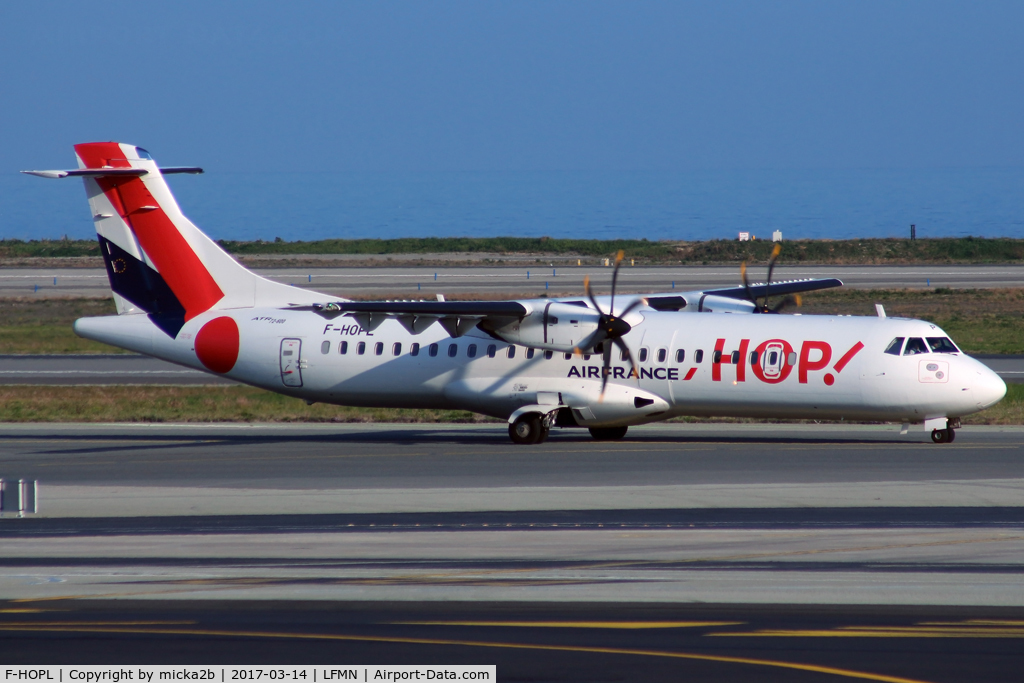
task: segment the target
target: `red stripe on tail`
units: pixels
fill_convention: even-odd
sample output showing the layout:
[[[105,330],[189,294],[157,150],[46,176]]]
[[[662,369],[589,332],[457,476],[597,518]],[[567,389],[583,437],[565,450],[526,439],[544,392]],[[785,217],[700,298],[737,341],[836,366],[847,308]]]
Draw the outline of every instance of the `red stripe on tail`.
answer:
[[[139,178],[102,177],[96,179],[100,187],[115,208],[130,227],[143,249],[185,310],[185,321],[189,320],[213,307],[225,295],[194,251]],[[101,168],[105,166],[123,168],[131,165],[117,143],[86,143],[75,146],[76,152],[88,168]]]

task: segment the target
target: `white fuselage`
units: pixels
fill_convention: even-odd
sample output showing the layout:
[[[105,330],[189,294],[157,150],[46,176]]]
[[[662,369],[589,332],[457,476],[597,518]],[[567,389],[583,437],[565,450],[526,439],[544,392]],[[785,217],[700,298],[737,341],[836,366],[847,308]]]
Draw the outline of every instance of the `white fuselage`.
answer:
[[[924,321],[896,318],[661,312],[643,308],[630,316],[631,331],[623,338],[638,359],[640,378],[629,377],[629,364],[614,352],[608,396],[600,398],[601,357],[534,351],[495,339],[477,329],[454,339],[436,324],[414,335],[392,318],[370,332],[348,316],[328,320],[307,311],[250,308],[207,312],[187,322],[174,340],[157,329],[144,314],[80,319],[75,328],[80,335],[205,371],[195,352],[195,333],[213,318],[234,318],[239,330],[238,359],[224,377],[310,401],[356,406],[463,409],[506,419],[521,406],[550,403],[570,406],[581,424],[637,424],[686,415],[840,419],[915,422],[942,417],[958,417],[984,409],[1002,398],[1006,386],[989,368],[961,353],[886,354],[885,349],[894,337],[945,337],[945,332]]]

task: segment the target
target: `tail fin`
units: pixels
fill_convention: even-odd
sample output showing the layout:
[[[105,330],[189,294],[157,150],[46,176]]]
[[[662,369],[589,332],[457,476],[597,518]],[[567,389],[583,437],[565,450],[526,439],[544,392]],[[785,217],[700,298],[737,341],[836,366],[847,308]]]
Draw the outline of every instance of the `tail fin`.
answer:
[[[208,310],[307,302],[302,290],[269,281],[247,270],[202,232],[183,215],[163,177],[161,170],[146,150],[132,145],[113,142],[81,143],[75,146],[80,168],[76,171],[41,171],[32,173],[49,177],[79,176],[83,178],[108,275],[119,313],[147,313],[156,325],[171,337],[175,337],[185,322]],[[166,169],[171,172],[201,172],[201,169]]]

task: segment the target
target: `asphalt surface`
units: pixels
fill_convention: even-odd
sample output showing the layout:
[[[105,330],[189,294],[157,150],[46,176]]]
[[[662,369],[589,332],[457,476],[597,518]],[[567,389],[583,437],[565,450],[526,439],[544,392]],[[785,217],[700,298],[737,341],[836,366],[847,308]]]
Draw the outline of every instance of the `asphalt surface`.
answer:
[[[16,663],[339,663],[497,664],[499,680],[890,681],[1020,680],[1024,651],[1024,429],[964,428],[954,444],[933,445],[922,431],[900,436],[895,426],[654,425],[631,430],[625,441],[595,443],[578,430],[559,431],[542,447],[513,447],[500,425],[457,426],[385,425],[6,425],[0,428],[0,477],[38,480],[39,513],[0,519],[0,600],[0,662]]]
[[[862,680],[900,682],[1019,682],[1023,663],[1021,609],[924,607],[909,608],[766,605],[760,606],[679,604],[613,605],[598,603],[557,604],[520,602],[488,603],[240,602],[228,609],[210,601],[70,601],[0,603],[0,660],[6,664],[207,664],[219,672],[221,664],[322,665],[321,673],[345,664],[495,665],[499,681],[591,681],[802,682]]]
[[[383,293],[411,298],[432,297],[437,293],[456,294],[489,294],[497,297],[510,292],[535,295],[561,293],[582,294],[584,277],[590,274],[598,291],[610,282],[610,268],[565,266],[555,262],[551,267],[522,266],[418,267],[413,266],[255,269],[259,273],[276,281],[339,296],[379,295]],[[775,273],[775,280],[836,277],[852,288],[902,288],[923,289],[931,287],[972,288],[1021,287],[1024,283],[1024,265],[838,266],[805,266],[782,263]],[[64,268],[0,268],[0,297],[26,297],[109,296],[109,286],[104,269]],[[739,269],[733,266],[640,267],[624,267],[620,274],[620,292],[652,292],[740,285]],[[754,266],[751,271],[752,280],[762,276],[763,271]]]
[[[230,379],[177,365],[162,360],[134,354],[74,355],[0,355],[0,385],[17,385],[21,384],[58,386],[63,385],[198,385],[237,384]],[[994,370],[1008,383],[1024,383],[1024,355],[979,355],[978,359]]]

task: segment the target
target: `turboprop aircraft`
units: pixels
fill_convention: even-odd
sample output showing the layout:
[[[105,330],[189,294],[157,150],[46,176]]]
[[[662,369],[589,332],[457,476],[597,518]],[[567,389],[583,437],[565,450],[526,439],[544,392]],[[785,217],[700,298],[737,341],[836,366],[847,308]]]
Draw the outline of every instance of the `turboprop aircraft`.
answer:
[[[628,427],[684,415],[886,421],[921,424],[936,443],[952,442],[961,417],[987,408],[1002,399],[1007,387],[992,370],[961,352],[945,332],[927,321],[879,316],[773,315],[803,292],[842,285],[834,278],[770,283],[779,248],[773,252],[766,283],[751,285],[743,268],[743,286],[678,293],[615,296],[622,254],[617,255],[609,296],[595,296],[587,279],[583,297],[505,301],[352,301],[266,280],[243,267],[183,215],[162,176],[173,173],[202,173],[195,167],[160,168],[145,149],[128,144],[101,142],[75,145],[79,169],[24,172],[48,178],[83,178],[118,315],[78,319],[73,328],[81,336],[312,402],[357,406],[464,409],[508,420],[510,438],[517,444],[541,443],[553,427],[585,427],[597,439],[622,439]],[[769,306],[770,296],[785,296],[780,304]]]

